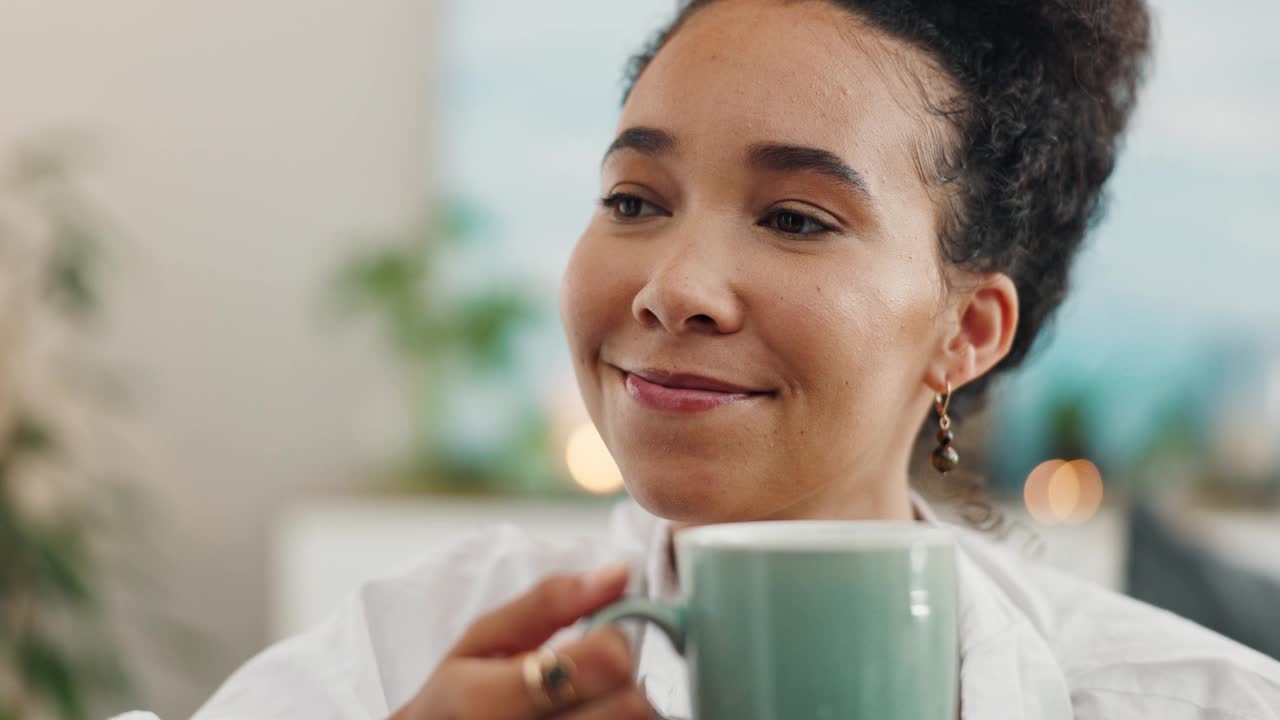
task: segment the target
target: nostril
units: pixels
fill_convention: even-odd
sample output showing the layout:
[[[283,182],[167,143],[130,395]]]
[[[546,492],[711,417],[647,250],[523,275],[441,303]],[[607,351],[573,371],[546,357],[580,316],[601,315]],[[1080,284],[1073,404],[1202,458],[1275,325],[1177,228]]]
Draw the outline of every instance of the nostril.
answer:
[[[650,327],[661,324],[660,318],[651,310],[647,308],[642,308],[639,314],[639,319],[642,325],[646,327]]]
[[[716,329],[718,326],[716,322],[711,316],[704,314],[697,314],[688,318],[687,322],[690,326],[708,329]]]

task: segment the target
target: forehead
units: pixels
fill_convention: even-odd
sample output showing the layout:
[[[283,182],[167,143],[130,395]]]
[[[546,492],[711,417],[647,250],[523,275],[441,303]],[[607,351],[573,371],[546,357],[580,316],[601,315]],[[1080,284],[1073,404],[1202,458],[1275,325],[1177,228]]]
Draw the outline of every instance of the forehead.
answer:
[[[920,159],[938,133],[939,120],[928,112],[927,97],[945,91],[946,82],[922,51],[865,23],[847,11],[821,0],[718,0],[694,14],[657,55],[636,84],[624,108],[621,125],[666,128],[683,141],[682,154],[712,154],[767,140],[829,149],[859,167],[874,187],[903,183],[903,171],[921,184]]]

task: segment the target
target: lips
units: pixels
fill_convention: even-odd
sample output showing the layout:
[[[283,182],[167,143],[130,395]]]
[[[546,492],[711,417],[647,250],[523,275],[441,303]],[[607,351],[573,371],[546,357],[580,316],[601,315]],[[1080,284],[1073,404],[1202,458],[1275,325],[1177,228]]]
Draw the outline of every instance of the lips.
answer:
[[[668,373],[655,370],[638,370],[629,373],[650,383],[674,389],[697,390],[712,392],[739,394],[762,394],[768,391],[750,388],[714,379],[691,374]]]
[[[654,370],[625,372],[625,384],[628,395],[642,405],[651,409],[672,412],[703,412],[734,404],[749,402],[773,394],[769,391],[754,389],[720,380],[691,374],[670,373]]]

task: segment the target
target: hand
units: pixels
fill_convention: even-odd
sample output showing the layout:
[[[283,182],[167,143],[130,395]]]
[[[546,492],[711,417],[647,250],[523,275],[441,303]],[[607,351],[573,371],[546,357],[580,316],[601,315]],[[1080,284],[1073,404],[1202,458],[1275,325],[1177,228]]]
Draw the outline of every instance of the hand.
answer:
[[[628,641],[616,628],[604,627],[556,651],[558,656],[571,660],[569,681],[576,697],[572,703],[552,710],[541,709],[525,681],[523,658],[546,642],[555,632],[617,600],[625,590],[628,574],[626,564],[607,567],[585,576],[554,576],[544,580],[523,596],[479,618],[467,630],[419,692],[392,720],[529,720],[560,717],[566,720],[620,720],[652,718],[652,712],[641,689],[634,682],[633,662]]]

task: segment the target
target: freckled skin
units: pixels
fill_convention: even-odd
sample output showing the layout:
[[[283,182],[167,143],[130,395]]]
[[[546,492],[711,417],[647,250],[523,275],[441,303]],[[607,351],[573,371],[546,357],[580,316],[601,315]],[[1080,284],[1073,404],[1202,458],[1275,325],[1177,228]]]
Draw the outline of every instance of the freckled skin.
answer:
[[[578,381],[590,413],[624,474],[629,492],[650,511],[686,524],[774,518],[910,518],[906,471],[914,435],[933,398],[923,378],[953,328],[945,320],[949,297],[937,248],[938,202],[921,177],[915,155],[930,133],[930,119],[911,73],[931,73],[924,55],[823,2],[784,3],[773,0],[724,0],[695,14],[641,76],[624,109],[618,128],[649,127],[666,130],[678,140],[675,154],[656,158],[626,149],[611,156],[602,168],[601,195],[630,192],[664,213],[636,218],[620,217],[616,208],[599,208],[581,237],[563,279],[562,315]],[[628,395],[619,367],[687,372],[775,392],[771,395],[697,414],[663,413],[640,405]],[[831,151],[863,175],[874,199],[870,202],[829,178],[812,173],[777,173],[751,167],[744,159],[747,147],[764,142],[809,146]],[[761,223],[779,207],[835,226],[830,234],[794,237]]]

